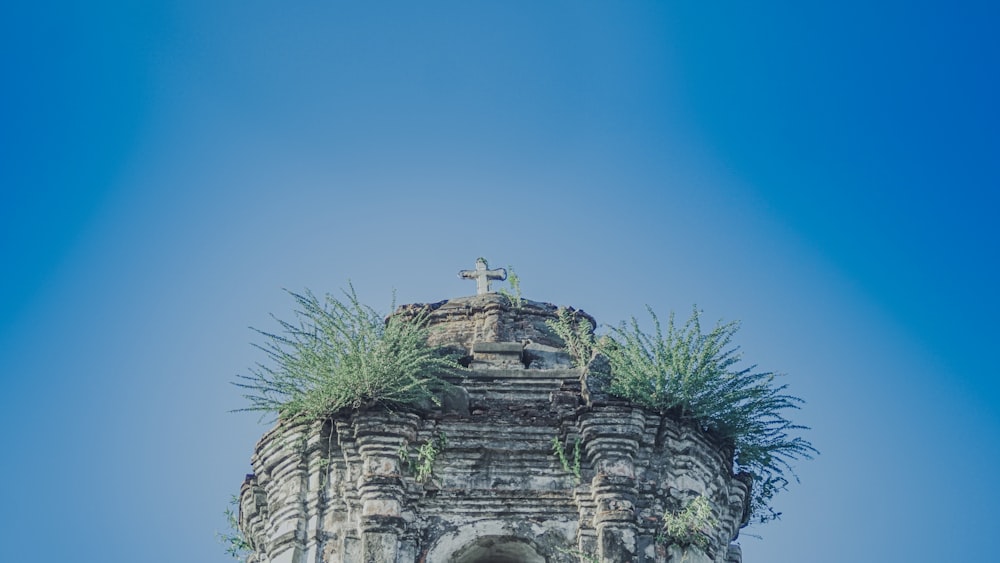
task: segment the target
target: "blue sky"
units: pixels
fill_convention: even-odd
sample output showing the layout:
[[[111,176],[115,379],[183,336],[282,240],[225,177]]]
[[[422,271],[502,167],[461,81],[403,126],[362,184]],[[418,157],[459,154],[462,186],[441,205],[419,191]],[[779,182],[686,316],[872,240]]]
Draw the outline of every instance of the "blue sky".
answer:
[[[695,302],[709,318],[741,319],[743,354],[764,369],[786,372],[790,390],[808,402],[795,416],[823,455],[796,468],[803,481],[775,501],[785,518],[741,537],[746,563],[991,560],[1000,455],[1000,380],[994,357],[998,335],[996,192],[1000,182],[997,10],[987,3],[797,2],[518,2],[352,3],[302,2],[42,3],[7,8],[1,21],[0,160],[0,421],[6,429],[1,537],[10,561],[227,561],[214,536],[231,493],[237,492],[261,426],[254,416],[228,413],[244,404],[230,382],[258,359],[249,326],[268,328],[293,307],[281,288],[335,291],[351,279],[363,300],[387,310],[394,288],[399,302],[436,301],[474,291],[454,275],[480,255],[517,268],[526,297],[585,309],[606,324],[653,309],[686,313]]]

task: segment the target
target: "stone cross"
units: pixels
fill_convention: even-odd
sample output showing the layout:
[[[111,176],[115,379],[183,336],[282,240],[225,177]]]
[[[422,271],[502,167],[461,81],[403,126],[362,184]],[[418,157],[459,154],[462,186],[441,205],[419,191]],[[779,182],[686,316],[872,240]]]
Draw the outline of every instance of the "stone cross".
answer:
[[[490,280],[506,280],[507,274],[505,269],[501,268],[490,270],[485,259],[479,258],[476,262],[475,270],[461,270],[458,274],[460,278],[467,279],[475,279],[477,284],[477,295],[485,294],[490,292]]]

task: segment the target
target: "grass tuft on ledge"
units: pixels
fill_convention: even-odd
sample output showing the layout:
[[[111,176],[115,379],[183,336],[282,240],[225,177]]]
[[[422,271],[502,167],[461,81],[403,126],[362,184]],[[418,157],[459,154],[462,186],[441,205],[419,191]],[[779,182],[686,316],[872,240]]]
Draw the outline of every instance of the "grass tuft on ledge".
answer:
[[[802,400],[786,392],[787,385],[778,383],[779,373],[756,371],[756,366],[742,367],[740,349],[732,343],[740,322],[718,323],[710,332],[703,332],[697,307],[684,325],[678,325],[672,313],[664,329],[655,313],[647,307],[653,323],[653,334],[643,331],[635,318],[611,328],[608,334],[597,339],[588,320],[561,309],[559,316],[548,324],[565,343],[578,366],[589,369],[595,356],[600,354],[607,358],[610,372],[607,376],[609,393],[698,428],[731,445],[734,451],[734,471],[751,475],[750,522],[765,523],[781,516],[771,505],[772,498],[789,484],[788,478],[796,478],[791,463],[800,459],[811,459],[817,452],[811,443],[797,434],[806,427],[794,424],[786,417],[786,412],[799,408]]]
[[[239,375],[235,385],[243,389],[250,406],[238,410],[277,414],[280,419],[317,420],[344,410],[379,405],[391,408],[412,406],[430,401],[437,403],[437,392],[447,385],[442,376],[462,369],[455,357],[427,344],[427,311],[406,319],[394,315],[386,319],[374,309],[360,303],[351,285],[341,299],[327,293],[321,300],[308,290],[301,294],[288,291],[297,304],[293,322],[277,319],[282,331],[275,333],[252,329],[265,338],[263,343],[253,345],[266,353],[268,361],[251,368],[249,375]]]

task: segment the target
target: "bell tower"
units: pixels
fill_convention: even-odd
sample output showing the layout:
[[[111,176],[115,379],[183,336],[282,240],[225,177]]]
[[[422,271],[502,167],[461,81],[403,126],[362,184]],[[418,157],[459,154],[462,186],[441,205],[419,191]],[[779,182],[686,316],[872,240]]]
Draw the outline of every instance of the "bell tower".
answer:
[[[555,305],[489,293],[489,281],[502,275],[483,266],[466,275],[486,290],[473,296],[400,307],[394,315],[428,314],[429,342],[460,354],[466,369],[450,378],[451,387],[437,401],[405,410],[371,409],[342,412],[312,423],[280,422],[260,439],[252,458],[253,472],[243,483],[240,495],[239,527],[254,549],[249,561],[257,563],[559,563],[600,561],[610,563],[740,563],[740,550],[733,542],[748,516],[749,481],[733,473],[732,449],[699,430],[607,394],[602,380],[573,359],[549,324],[560,311]],[[709,526],[698,531],[701,541],[681,545],[664,532],[664,516],[689,506],[698,498],[707,506]],[[584,311],[568,309],[574,315],[593,321]]]

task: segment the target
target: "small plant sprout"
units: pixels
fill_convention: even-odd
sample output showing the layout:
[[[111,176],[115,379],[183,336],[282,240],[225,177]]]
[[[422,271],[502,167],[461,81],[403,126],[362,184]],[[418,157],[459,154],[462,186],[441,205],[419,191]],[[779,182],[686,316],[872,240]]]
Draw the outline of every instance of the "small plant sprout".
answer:
[[[567,455],[566,449],[557,436],[552,439],[553,453],[557,456],[564,471],[573,475],[577,483],[580,483],[582,479],[581,468],[581,459],[582,453],[581,446],[581,442],[578,438],[574,443],[572,463]]]
[[[413,471],[415,481],[422,483],[427,482],[432,476],[435,463],[439,455],[443,452],[447,445],[447,440],[446,435],[442,432],[435,438],[427,440],[417,448],[416,457],[415,461],[410,458],[408,447],[405,445],[400,447],[397,453],[402,465]]]
[[[516,309],[520,309],[523,304],[523,300],[520,285],[520,280],[512,265],[507,265],[507,281],[510,286],[510,290],[502,288],[498,291],[507,298]]]
[[[219,540],[224,544],[226,553],[241,562],[245,562],[248,558],[256,549],[251,539],[245,535],[239,527],[238,519],[239,501],[237,495],[232,495],[229,505],[224,511],[225,516],[228,528],[227,532],[217,533]]]
[[[663,531],[664,539],[685,549],[693,545],[703,550],[707,548],[710,543],[712,530],[719,525],[712,512],[711,504],[705,496],[699,495],[689,502],[685,508],[676,512],[667,511],[663,517]]]
[[[585,368],[590,362],[597,347],[594,335],[594,326],[589,319],[567,308],[561,308],[557,310],[556,319],[551,319],[545,322],[565,344],[567,350],[577,367]]]

